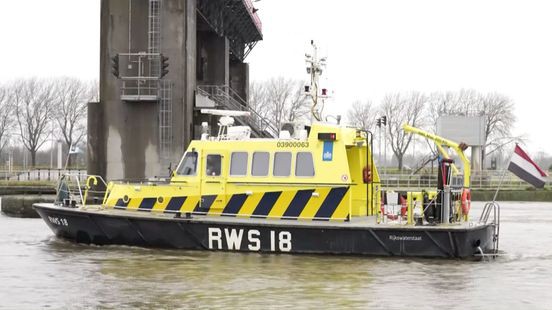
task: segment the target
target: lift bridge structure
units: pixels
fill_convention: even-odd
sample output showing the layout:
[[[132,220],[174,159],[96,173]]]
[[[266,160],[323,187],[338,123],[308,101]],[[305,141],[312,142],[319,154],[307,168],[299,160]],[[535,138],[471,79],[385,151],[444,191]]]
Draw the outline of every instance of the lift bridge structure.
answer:
[[[251,0],[101,0],[101,11],[100,102],[89,104],[88,172],[112,179],[141,179],[167,175],[169,165],[175,166],[190,140],[199,137],[202,121],[216,127],[216,120],[208,115],[201,115],[199,110],[206,107],[223,109],[249,111],[251,117],[237,120],[252,127],[252,134],[261,137],[277,135],[277,129],[248,106],[249,65],[244,60],[262,37],[262,23]]]

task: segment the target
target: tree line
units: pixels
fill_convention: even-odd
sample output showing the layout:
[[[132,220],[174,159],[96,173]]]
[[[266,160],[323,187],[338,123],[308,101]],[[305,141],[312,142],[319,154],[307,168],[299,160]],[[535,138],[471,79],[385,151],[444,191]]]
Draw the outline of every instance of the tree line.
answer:
[[[523,141],[523,137],[512,135],[511,129],[516,121],[514,113],[514,102],[508,97],[499,93],[484,93],[470,89],[464,89],[457,91],[435,92],[427,94],[415,91],[390,93],[385,96],[378,105],[369,100],[363,101],[358,100],[354,102],[346,113],[346,121],[352,125],[374,132],[376,128],[376,120],[382,116],[386,116],[387,124],[381,127],[387,137],[387,143],[391,148],[399,169],[403,168],[405,155],[412,145],[413,135],[402,131],[402,125],[406,123],[435,133],[437,120],[442,115],[484,116],[486,120],[484,134],[486,143],[482,148],[482,163],[485,157],[502,150],[511,143]],[[252,82],[250,86],[249,105],[278,128],[285,122],[304,121],[310,114],[310,102],[305,95],[304,90],[305,81],[277,77],[261,81]],[[437,150],[433,149],[429,146],[432,152],[437,155]]]
[[[402,131],[402,124],[406,123],[432,132],[436,131],[437,118],[444,115],[481,116],[485,118],[484,138],[486,142],[482,149],[482,163],[487,155],[488,156],[514,142],[520,142],[525,138],[521,136],[514,136],[511,131],[516,119],[514,112],[514,102],[508,97],[499,93],[484,93],[469,89],[463,89],[459,91],[436,92],[425,94],[417,91],[387,94],[379,105],[375,105],[370,101],[356,101],[348,112],[348,119],[351,124],[361,127],[367,130],[374,131],[376,126],[376,119],[383,115],[387,116],[387,125],[382,127],[386,135],[399,169],[403,169],[403,159],[412,142],[413,135]],[[433,148],[433,153],[438,153]]]
[[[398,168],[402,169],[405,154],[412,144],[413,136],[404,132],[401,125],[405,123],[431,131],[435,131],[437,118],[442,115],[484,115],[486,119],[485,135],[486,143],[483,147],[483,158],[511,143],[520,141],[523,137],[512,136],[511,129],[515,122],[514,102],[506,96],[498,93],[482,93],[474,90],[464,89],[459,91],[435,92],[427,94],[415,91],[391,93],[384,96],[379,104],[374,104],[370,101],[355,101],[347,112],[346,121],[355,126],[374,132],[376,128],[376,120],[385,115],[387,119],[387,126],[382,126],[387,136],[387,141],[397,161]],[[33,78],[16,80],[0,84],[0,156],[9,144],[24,147],[30,155],[32,167],[36,165],[36,154],[52,134],[55,139],[64,141],[66,149],[84,142],[86,135],[86,119],[87,103],[99,99],[98,85],[96,81],[87,81],[69,77],[46,79]],[[305,121],[309,118],[311,105],[304,92],[305,81],[276,77],[262,81],[255,81],[250,84],[249,97],[250,106],[279,129],[286,122]]]
[[[32,167],[36,166],[36,157],[37,153],[51,135],[57,140],[62,140],[67,149],[85,141],[86,135],[87,102],[97,101],[99,97],[97,82],[68,77],[48,78],[39,78],[19,79],[0,84],[0,156],[9,144],[23,146],[30,155]]]
[[[309,110],[310,104],[305,96],[304,89],[305,82],[297,80],[281,77],[277,77],[262,81],[255,81],[250,84],[249,91],[249,104],[259,115],[267,120],[277,128],[280,129],[284,122],[291,122],[300,121],[309,116]]]

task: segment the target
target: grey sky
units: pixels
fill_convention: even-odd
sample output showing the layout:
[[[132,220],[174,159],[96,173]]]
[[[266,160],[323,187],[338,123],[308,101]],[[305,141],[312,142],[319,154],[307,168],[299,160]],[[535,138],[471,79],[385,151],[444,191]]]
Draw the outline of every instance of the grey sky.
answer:
[[[497,91],[510,97],[515,101],[518,120],[515,132],[528,134],[530,138],[529,151],[533,153],[540,151],[552,152],[552,141],[548,133],[552,128],[552,82],[552,19],[550,15],[552,5],[550,1],[522,0],[517,1],[479,0],[450,1],[436,0],[341,1],[307,0],[263,0],[255,3],[264,26],[264,41],[258,44],[248,58],[252,79],[263,79],[279,75],[306,79],[303,54],[308,50],[309,39],[315,39],[328,57],[329,65],[324,75],[326,85],[334,94],[333,102],[328,104],[328,111],[345,115],[346,108],[352,101],[370,99],[377,104],[386,92],[417,90],[427,92],[471,88],[481,91]],[[17,77],[67,75],[97,80],[99,67],[99,0],[0,1],[0,23],[3,45],[0,60],[0,82]]]

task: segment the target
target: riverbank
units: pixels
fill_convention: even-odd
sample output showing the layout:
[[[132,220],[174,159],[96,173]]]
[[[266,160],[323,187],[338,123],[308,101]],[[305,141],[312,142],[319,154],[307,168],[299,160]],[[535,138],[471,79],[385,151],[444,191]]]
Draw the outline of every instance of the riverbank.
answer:
[[[27,185],[23,186],[12,185],[8,186],[0,186],[0,196],[17,195],[44,195],[46,194],[55,195],[56,191],[55,189],[55,185],[33,185],[29,186]]]
[[[35,218],[40,217],[32,207],[33,203],[46,202],[52,202],[55,198],[55,185],[42,182],[34,182],[30,184],[8,185],[0,186],[0,209],[1,213],[12,217]]]
[[[31,218],[38,218],[40,217],[36,211],[32,208],[33,204],[43,202],[53,202],[55,199],[55,195],[5,195],[0,197],[0,207],[1,213],[12,217]]]
[[[496,200],[499,201],[509,201],[542,202],[552,202],[552,190],[546,190],[527,189],[523,190],[500,190]],[[472,201],[492,201],[496,190],[472,190]]]

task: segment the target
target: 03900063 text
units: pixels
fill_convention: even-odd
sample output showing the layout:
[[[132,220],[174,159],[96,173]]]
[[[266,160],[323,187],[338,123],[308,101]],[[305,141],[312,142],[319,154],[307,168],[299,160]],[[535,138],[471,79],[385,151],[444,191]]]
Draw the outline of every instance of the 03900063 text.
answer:
[[[245,238],[247,248],[243,250],[255,251],[259,251],[262,249],[261,242],[261,231],[254,229],[248,230],[240,229],[216,228],[208,227],[208,245],[209,249],[216,249],[220,250],[224,249],[229,250],[242,250],[242,242]],[[292,234],[288,231],[283,231],[277,232],[270,230],[269,235],[270,251],[290,252],[292,248]]]

